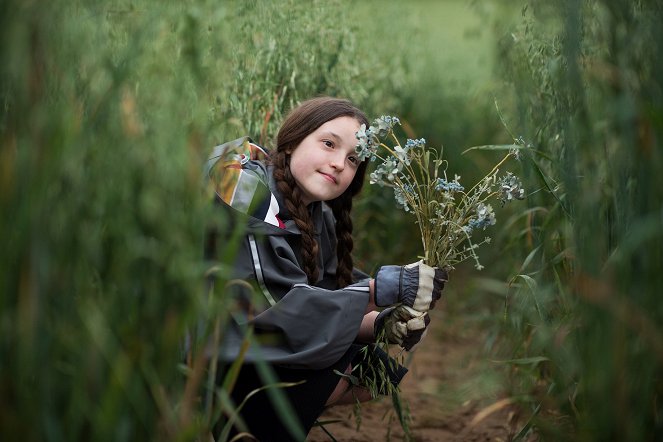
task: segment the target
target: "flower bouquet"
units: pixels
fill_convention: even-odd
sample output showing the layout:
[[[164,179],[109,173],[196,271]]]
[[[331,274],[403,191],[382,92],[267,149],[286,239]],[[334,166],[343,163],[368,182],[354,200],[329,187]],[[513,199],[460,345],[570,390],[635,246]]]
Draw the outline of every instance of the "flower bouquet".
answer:
[[[390,116],[381,116],[369,127],[362,125],[356,134],[358,141],[357,152],[361,160],[380,161],[374,171],[370,173],[370,183],[392,188],[398,205],[415,216],[420,229],[423,249],[423,260],[426,265],[452,270],[456,264],[469,259],[474,260],[477,270],[483,269],[476,251],[481,245],[490,243],[490,236],[479,240],[473,239],[473,234],[497,222],[490,201],[496,198],[502,205],[512,200],[525,198],[520,180],[510,172],[498,177],[500,168],[509,158],[518,156],[518,150],[514,147],[493,167],[491,171],[468,190],[460,182],[460,176],[456,175],[452,179],[447,176],[448,162],[442,158],[441,151],[427,147],[424,139],[407,139],[403,145],[394,132],[394,126],[401,124],[398,118]]]
[[[492,169],[488,174],[467,190],[460,182],[460,176],[456,175],[452,179],[447,176],[448,162],[442,158],[441,151],[427,147],[424,139],[408,139],[402,144],[394,132],[394,126],[401,124],[397,117],[383,116],[376,119],[370,127],[362,125],[356,135],[358,142],[356,150],[361,160],[369,160],[378,164],[370,174],[370,183],[392,188],[398,205],[415,216],[420,230],[423,249],[423,262],[430,266],[452,271],[455,265],[471,258],[478,270],[483,269],[476,251],[481,245],[490,243],[490,236],[476,241],[472,236],[497,222],[490,202],[494,199],[504,204],[512,200],[525,198],[520,180],[510,172],[499,176],[501,166],[511,157],[518,157],[518,146],[513,145],[509,151]],[[357,377],[363,379],[363,384],[374,394],[386,387],[393,399],[396,412],[408,440],[409,436],[409,415],[406,404],[401,402],[398,388],[387,382],[387,367],[377,365],[368,373],[358,373]],[[410,323],[419,321],[427,314],[399,304],[396,308],[408,331]],[[383,348],[389,347],[384,331],[376,337],[376,342]]]

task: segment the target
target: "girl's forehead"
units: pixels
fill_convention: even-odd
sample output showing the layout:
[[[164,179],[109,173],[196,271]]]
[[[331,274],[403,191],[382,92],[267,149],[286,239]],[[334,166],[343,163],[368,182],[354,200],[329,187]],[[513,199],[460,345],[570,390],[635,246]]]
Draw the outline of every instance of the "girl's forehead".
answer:
[[[351,116],[341,116],[326,122],[319,127],[315,132],[318,133],[328,133],[340,139],[350,137],[356,139],[355,133],[360,129],[360,122]]]

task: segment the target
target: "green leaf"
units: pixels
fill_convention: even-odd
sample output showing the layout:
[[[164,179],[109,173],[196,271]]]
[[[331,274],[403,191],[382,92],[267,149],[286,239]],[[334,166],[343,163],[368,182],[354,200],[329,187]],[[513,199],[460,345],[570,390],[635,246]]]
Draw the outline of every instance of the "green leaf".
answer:
[[[519,274],[513,279],[520,278],[525,282],[528,287],[533,299],[535,306],[540,318],[543,319],[544,317],[541,310],[541,306],[539,304],[536,294],[538,286],[536,282],[533,278],[528,275],[523,274]]]
[[[237,407],[232,408],[232,400],[226,391],[222,389],[218,390],[219,397],[226,402],[227,409],[232,413],[222,432],[220,440],[227,440],[230,431],[236,420],[242,418],[239,414],[241,410],[250,398],[262,391],[267,390],[269,392],[277,391],[282,394],[281,389],[298,385],[305,381],[300,382],[277,382],[267,385],[265,385],[250,392]],[[304,440],[305,437],[297,419],[286,411],[282,412],[280,408],[276,408],[278,413],[283,420],[284,423],[291,433],[298,440]],[[277,405],[288,407],[286,408],[290,409],[290,403],[285,404],[281,403]]]
[[[460,154],[463,155],[469,151],[478,150],[494,151],[513,150],[526,150],[534,153],[539,156],[544,158],[552,162],[551,156],[544,152],[539,150],[534,149],[524,146],[516,144],[505,144],[503,145],[486,145],[474,146],[465,150]]]
[[[527,267],[531,262],[537,253],[541,248],[542,247],[540,244],[539,246],[532,250],[525,259],[518,272],[518,273],[522,273]]]
[[[463,155],[468,152],[476,150],[486,150],[490,151],[499,150],[499,151],[504,150],[521,149],[525,149],[525,147],[520,145],[512,144],[506,144],[502,145],[486,145],[474,146],[467,149],[460,154]]]
[[[571,214],[568,210],[563,202],[558,196],[556,192],[550,185],[547,178],[536,161],[532,160],[531,162],[533,165],[535,170],[546,187],[549,192],[558,202],[570,220],[572,218]]]
[[[272,402],[277,413],[286,427],[290,432],[294,439],[299,440],[305,440],[305,435],[291,404],[283,392],[280,388],[269,388],[267,391],[269,398]],[[286,384],[278,382],[276,377],[270,365],[262,361],[256,361],[256,367],[259,375],[263,382],[273,384],[270,386],[283,387],[298,385],[300,383],[294,383]]]
[[[534,419],[538,414],[541,408],[541,404],[538,404],[530,417],[526,423],[516,435],[513,440],[514,442],[523,440],[527,435],[534,423]]]

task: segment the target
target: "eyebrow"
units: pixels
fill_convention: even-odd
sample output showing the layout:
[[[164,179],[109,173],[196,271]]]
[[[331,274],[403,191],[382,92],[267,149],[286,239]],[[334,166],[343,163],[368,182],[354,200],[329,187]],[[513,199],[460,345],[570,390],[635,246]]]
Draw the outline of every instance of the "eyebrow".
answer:
[[[341,140],[340,136],[335,133],[330,131],[326,131],[321,134],[323,136],[328,136],[333,138],[338,142],[342,141]]]
[[[331,131],[326,131],[319,134],[323,137],[329,137],[334,138],[336,142],[340,145],[342,144],[342,140],[340,136],[337,134]],[[354,147],[351,152],[347,155],[350,155],[353,151],[354,153]]]

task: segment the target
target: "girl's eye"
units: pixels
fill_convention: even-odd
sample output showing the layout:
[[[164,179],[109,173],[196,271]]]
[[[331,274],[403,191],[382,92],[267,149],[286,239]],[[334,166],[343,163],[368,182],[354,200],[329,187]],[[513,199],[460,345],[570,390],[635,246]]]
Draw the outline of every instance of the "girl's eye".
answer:
[[[357,165],[359,161],[358,162],[358,158],[354,156],[349,156],[348,159],[353,165]]]
[[[329,140],[324,140],[323,143],[324,143],[326,147],[331,148],[335,147],[334,146],[333,142]]]

